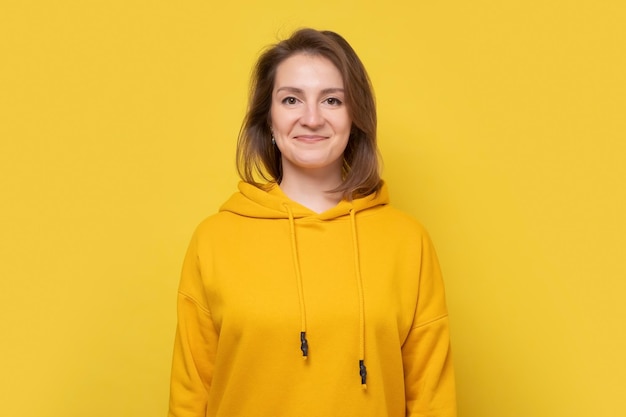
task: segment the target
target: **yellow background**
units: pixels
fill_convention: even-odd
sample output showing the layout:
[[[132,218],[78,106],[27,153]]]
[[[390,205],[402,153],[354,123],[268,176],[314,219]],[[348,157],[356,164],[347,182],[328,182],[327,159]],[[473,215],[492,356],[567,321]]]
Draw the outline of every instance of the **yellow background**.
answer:
[[[352,43],[369,70],[376,91],[380,118],[380,144],[394,204],[418,217],[432,233],[444,268],[450,307],[461,417],[626,416],[626,219],[626,110],[625,9],[623,1],[493,1],[177,1],[51,1],[5,0],[0,4],[0,415],[36,417],[162,416],[166,414],[169,370],[175,320],[175,294],[182,257],[193,228],[235,190],[234,148],[244,110],[250,69],[260,49],[302,25],[337,30]]]

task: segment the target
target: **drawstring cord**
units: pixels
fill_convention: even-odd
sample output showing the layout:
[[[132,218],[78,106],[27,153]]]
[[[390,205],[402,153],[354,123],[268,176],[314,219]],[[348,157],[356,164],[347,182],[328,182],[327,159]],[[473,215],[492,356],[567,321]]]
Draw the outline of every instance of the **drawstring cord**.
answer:
[[[365,315],[363,282],[360,267],[360,262],[357,231],[356,226],[356,213],[354,209],[350,209],[350,213],[351,233],[353,246],[354,260],[354,268],[357,282],[359,305],[359,352],[360,358],[358,362],[359,372],[362,389],[367,389],[366,381],[367,375],[367,370],[365,364]],[[300,347],[304,359],[306,360],[308,356],[308,341],[306,337],[306,311],[304,298],[303,283],[298,257],[295,226],[295,220],[291,209],[288,204],[282,204],[286,209],[288,214],[289,222],[292,257],[297,281],[301,320]]]
[[[306,336],[306,312],[304,298],[303,285],[301,272],[298,258],[295,229],[295,222],[292,210],[291,209],[288,204],[283,204],[287,211],[289,218],[292,256],[297,282],[299,299],[301,320],[300,344],[301,344],[300,348],[304,359],[306,360],[308,356],[308,342]]]
[[[361,274],[357,232],[356,227],[356,214],[354,208],[350,210],[351,229],[352,233],[354,260],[354,267],[357,281],[359,304],[359,352],[360,356],[359,363],[359,374],[361,378],[361,385],[363,389],[367,389],[366,381],[367,373],[366,367],[364,362],[365,356],[365,315],[363,282]]]

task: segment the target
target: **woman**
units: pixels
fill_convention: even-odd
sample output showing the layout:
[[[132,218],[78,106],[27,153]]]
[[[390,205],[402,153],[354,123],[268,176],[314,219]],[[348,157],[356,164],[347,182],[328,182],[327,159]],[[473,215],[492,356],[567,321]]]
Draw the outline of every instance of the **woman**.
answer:
[[[178,297],[178,322],[172,371],[170,417],[228,416],[349,417],[456,416],[453,369],[450,361],[448,321],[442,282],[436,256],[427,234],[416,221],[388,205],[388,193],[378,171],[375,104],[368,76],[357,55],[345,40],[333,32],[303,29],[267,50],[256,64],[248,112],[241,131],[237,152],[241,181],[238,191],[218,211],[198,226],[185,257]]]

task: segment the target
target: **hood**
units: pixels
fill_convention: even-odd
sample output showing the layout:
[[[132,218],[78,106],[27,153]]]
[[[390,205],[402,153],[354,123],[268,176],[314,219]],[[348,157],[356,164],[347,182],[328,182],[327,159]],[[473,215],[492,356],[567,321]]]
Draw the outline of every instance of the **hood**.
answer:
[[[271,183],[267,191],[245,182],[240,182],[238,186],[239,192],[235,193],[220,207],[220,211],[230,212],[246,217],[272,219],[289,219],[289,213],[285,206],[289,206],[294,219],[313,217],[322,220],[330,220],[350,215],[351,210],[357,213],[372,208],[388,204],[389,200],[387,188],[384,182],[379,192],[362,198],[355,199],[351,202],[344,200],[340,201],[335,207],[319,214],[289,199],[276,183]]]

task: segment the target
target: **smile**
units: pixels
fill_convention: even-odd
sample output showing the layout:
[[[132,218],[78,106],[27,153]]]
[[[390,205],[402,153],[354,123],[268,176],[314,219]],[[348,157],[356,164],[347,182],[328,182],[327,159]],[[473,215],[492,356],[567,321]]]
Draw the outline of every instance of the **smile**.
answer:
[[[324,140],[328,138],[329,137],[317,135],[298,135],[293,138],[300,141],[309,142],[316,142]]]

